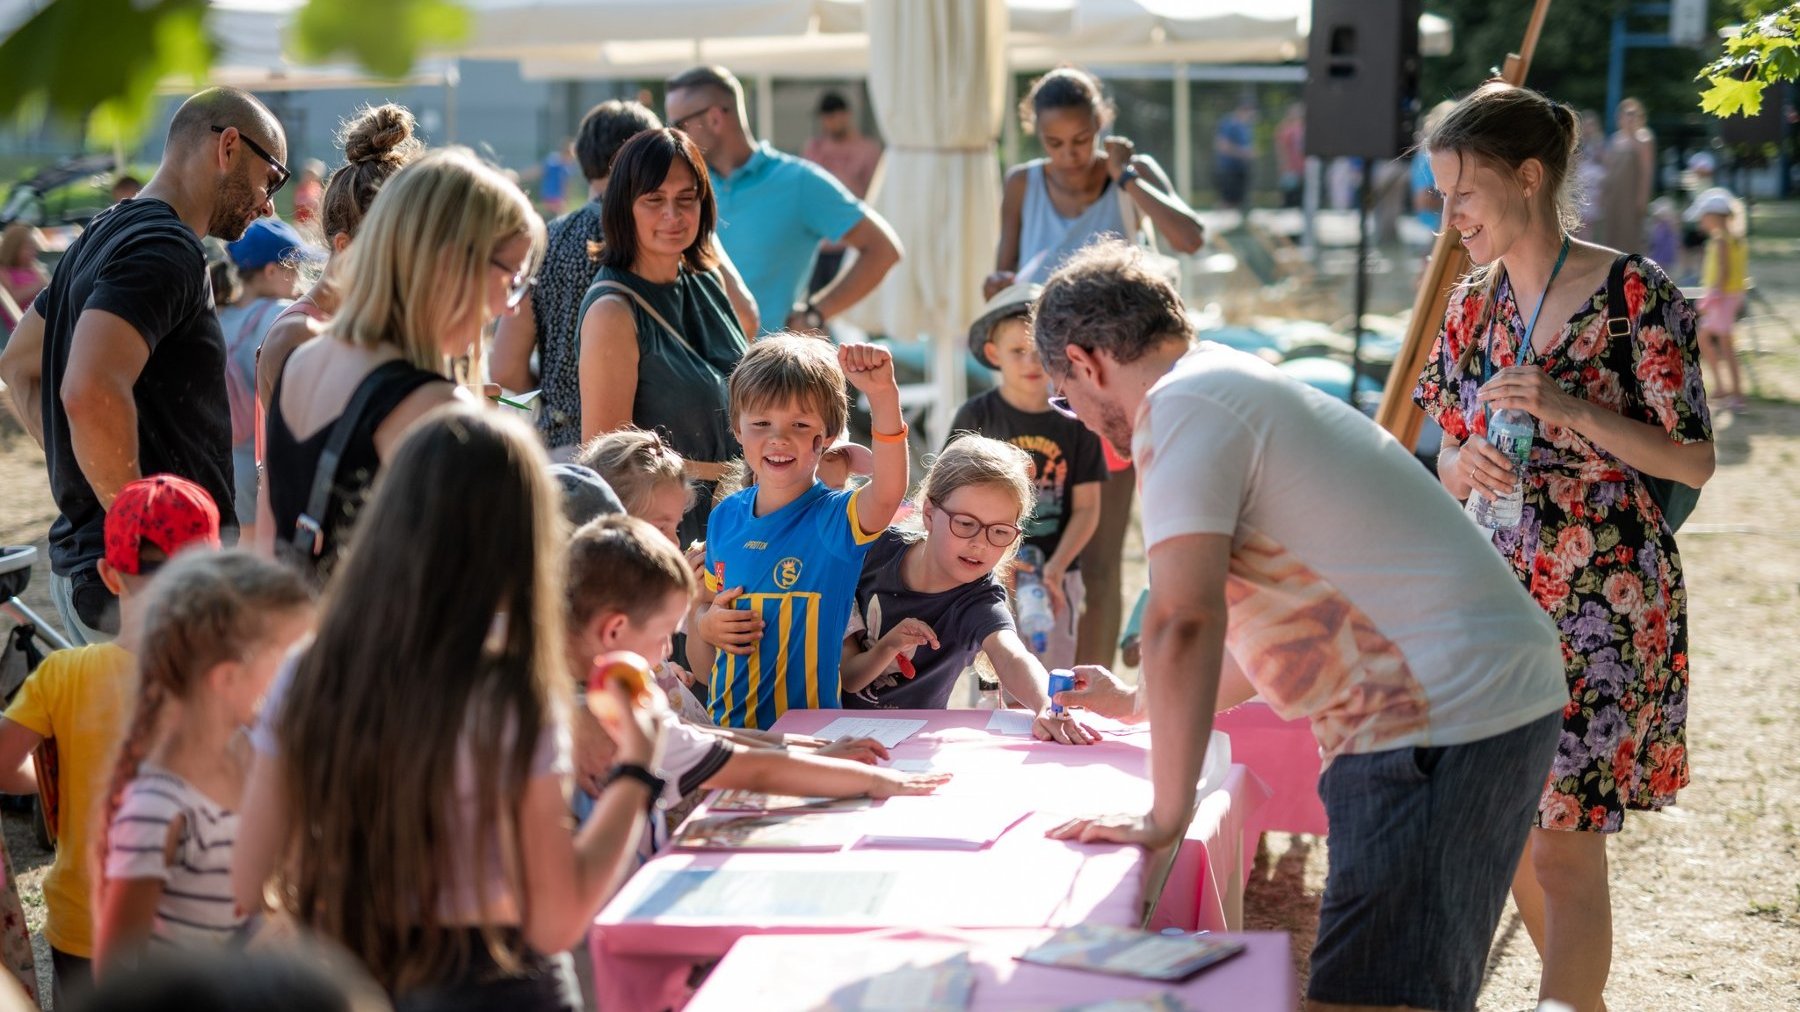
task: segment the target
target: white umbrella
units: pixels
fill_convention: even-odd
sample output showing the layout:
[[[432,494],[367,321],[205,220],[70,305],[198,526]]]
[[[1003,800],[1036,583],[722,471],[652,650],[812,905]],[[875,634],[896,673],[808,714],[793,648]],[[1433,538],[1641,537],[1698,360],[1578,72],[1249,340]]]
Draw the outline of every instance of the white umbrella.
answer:
[[[906,253],[902,261],[852,314],[867,327],[902,339],[923,335],[934,339],[933,378],[937,388],[932,441],[941,440],[964,393],[964,344],[959,337],[982,304],[980,282],[991,267],[999,220],[1000,182],[994,142],[1004,108],[1006,11],[1001,0],[869,0],[864,14],[871,39],[869,89],[874,112],[889,145],[873,206],[894,226]]]

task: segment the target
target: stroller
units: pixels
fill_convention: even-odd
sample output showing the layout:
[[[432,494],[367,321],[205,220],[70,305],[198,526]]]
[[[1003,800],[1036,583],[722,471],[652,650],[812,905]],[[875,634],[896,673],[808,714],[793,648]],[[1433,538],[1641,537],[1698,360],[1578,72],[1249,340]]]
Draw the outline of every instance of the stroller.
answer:
[[[51,649],[66,649],[72,645],[56,626],[25,604],[20,598],[29,583],[37,552],[33,546],[0,546],[0,612],[12,620],[13,626],[0,643],[0,701],[9,705],[27,677],[46,658],[45,644]],[[33,755],[40,792],[38,797],[7,799],[19,805],[19,810],[30,810],[38,843],[47,849],[54,848],[57,804],[56,775],[57,757],[55,743],[52,739],[41,743]]]

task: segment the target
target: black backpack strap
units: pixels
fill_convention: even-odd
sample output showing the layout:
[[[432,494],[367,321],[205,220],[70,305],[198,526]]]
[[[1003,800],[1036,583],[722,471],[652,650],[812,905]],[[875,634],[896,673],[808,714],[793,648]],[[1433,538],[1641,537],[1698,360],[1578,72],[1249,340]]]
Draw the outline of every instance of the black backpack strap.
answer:
[[[369,373],[359,384],[345,408],[333,425],[316,467],[305,509],[296,520],[291,542],[305,557],[316,560],[324,553],[324,524],[342,456],[363,415],[388,378],[387,362]]]
[[[1632,334],[1632,325],[1624,294],[1626,268],[1630,260],[1630,254],[1621,254],[1613,261],[1607,283],[1607,317],[1606,322],[1609,337],[1626,338]]]

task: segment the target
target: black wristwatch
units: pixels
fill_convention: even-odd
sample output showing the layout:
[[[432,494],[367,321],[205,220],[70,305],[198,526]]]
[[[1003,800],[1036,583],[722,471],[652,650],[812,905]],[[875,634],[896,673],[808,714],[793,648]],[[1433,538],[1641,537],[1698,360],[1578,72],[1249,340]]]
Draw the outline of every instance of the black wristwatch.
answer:
[[[824,330],[826,325],[826,319],[816,305],[809,301],[801,307],[802,320],[808,328],[816,330]]]
[[[600,787],[603,792],[614,783],[621,779],[635,780],[648,788],[649,796],[646,805],[647,812],[654,811],[660,804],[666,784],[666,780],[642,765],[631,763],[621,763],[613,765],[602,780]]]
[[[1129,183],[1141,179],[1140,175],[1133,166],[1128,164],[1120,173],[1116,180],[1116,184],[1122,191]]]

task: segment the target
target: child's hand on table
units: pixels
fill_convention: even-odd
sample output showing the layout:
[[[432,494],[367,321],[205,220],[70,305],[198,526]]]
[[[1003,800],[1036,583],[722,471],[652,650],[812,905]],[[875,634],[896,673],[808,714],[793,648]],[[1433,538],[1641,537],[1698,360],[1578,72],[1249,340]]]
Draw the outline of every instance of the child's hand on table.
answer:
[[[874,778],[868,793],[870,797],[878,800],[896,796],[914,796],[931,794],[952,779],[952,773],[902,773],[891,770],[878,768],[871,771]]]
[[[879,760],[885,760],[889,758],[888,748],[876,739],[845,736],[820,747],[814,752],[818,756],[841,759],[873,765]]]
[[[1033,724],[1033,735],[1037,740],[1052,741],[1062,744],[1087,745],[1098,743],[1101,739],[1099,732],[1077,721],[1069,713],[1053,714],[1047,709],[1035,717]]]

